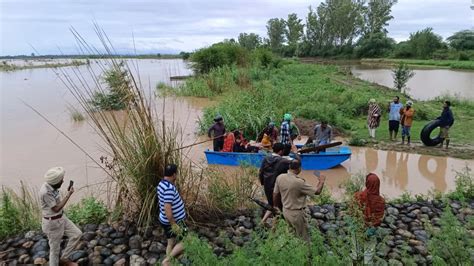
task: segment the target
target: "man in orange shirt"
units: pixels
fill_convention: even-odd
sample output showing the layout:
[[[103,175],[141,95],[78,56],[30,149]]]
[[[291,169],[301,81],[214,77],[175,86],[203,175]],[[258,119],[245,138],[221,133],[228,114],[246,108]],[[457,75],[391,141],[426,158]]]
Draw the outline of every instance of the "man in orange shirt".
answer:
[[[402,146],[405,142],[405,137],[407,137],[407,145],[410,145],[410,132],[413,120],[413,118],[415,111],[412,107],[413,103],[412,101],[407,101],[406,106],[400,110],[401,119],[400,122],[402,126]]]

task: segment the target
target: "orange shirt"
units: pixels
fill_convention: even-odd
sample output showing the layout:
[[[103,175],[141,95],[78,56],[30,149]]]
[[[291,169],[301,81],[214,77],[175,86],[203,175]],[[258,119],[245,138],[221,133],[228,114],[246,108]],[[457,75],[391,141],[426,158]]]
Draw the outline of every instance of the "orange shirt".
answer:
[[[402,126],[406,126],[408,127],[412,126],[413,118],[415,111],[413,108],[411,108],[407,110],[405,106],[403,109],[400,109],[401,119],[401,124]]]

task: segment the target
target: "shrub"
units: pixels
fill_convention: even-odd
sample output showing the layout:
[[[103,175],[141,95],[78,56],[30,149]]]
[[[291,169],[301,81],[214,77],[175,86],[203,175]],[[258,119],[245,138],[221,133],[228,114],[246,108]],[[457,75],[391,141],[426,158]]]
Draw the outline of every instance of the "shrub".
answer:
[[[93,197],[88,197],[82,199],[80,203],[70,205],[66,212],[69,219],[75,223],[80,225],[91,224],[99,224],[105,222],[109,214],[107,209],[104,203],[100,201]]]
[[[461,61],[469,61],[470,59],[467,53],[461,52],[459,54],[458,60]]]
[[[353,136],[349,139],[348,144],[351,146],[365,146],[367,143],[368,142],[364,139],[356,135]]]
[[[190,59],[192,63],[191,65],[195,73],[200,74],[205,74],[210,72],[214,68],[226,66],[230,66],[235,64],[241,66],[246,66],[248,63],[248,51],[239,45],[235,43],[229,42],[223,42],[221,43],[213,44],[212,46],[205,48],[200,49],[196,51],[191,55]]]
[[[362,190],[365,186],[365,178],[366,180],[365,174],[361,173],[356,174],[351,176],[340,185],[344,189],[346,197],[347,197],[352,200],[354,193],[355,193]]]
[[[433,235],[428,244],[429,251],[433,257],[433,265],[468,265],[472,260],[471,254],[474,252],[474,243],[465,228],[464,228],[453,214],[449,205],[444,211],[441,217],[441,226],[439,231],[434,230],[430,230]]]
[[[407,89],[407,86],[406,86],[408,82],[415,74],[407,65],[402,62],[402,63],[399,64],[397,68],[392,70],[392,74],[394,81],[394,85],[396,89],[400,92],[405,93]]]
[[[130,85],[130,81],[128,76],[128,72],[124,68],[123,62],[113,65],[109,70],[104,73],[103,80],[107,85],[108,89],[100,91],[95,91],[91,100],[90,99],[90,104],[96,108],[100,110],[118,110],[125,109],[128,105],[131,100],[131,96],[128,92],[128,88]]]
[[[0,202],[0,239],[30,230],[36,230],[40,228],[41,215],[40,214],[40,206],[38,201],[31,190],[21,183],[20,189],[20,193],[15,192],[14,190],[2,187]]]
[[[474,199],[474,175],[472,174],[472,170],[467,166],[461,171],[456,172],[455,185],[455,190],[449,193],[448,197],[452,199],[464,201],[467,200]]]

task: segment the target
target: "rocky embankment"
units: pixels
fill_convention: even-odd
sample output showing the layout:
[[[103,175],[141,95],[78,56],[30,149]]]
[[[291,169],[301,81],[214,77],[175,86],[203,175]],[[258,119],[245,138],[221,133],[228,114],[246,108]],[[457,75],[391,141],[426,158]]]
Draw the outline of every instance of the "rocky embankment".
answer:
[[[433,230],[438,230],[440,226],[440,216],[448,203],[461,224],[466,224],[474,215],[474,200],[468,203],[431,201],[413,203],[387,204],[385,217],[381,227],[386,235],[383,241],[379,242],[376,253],[392,265],[401,265],[401,257],[405,254],[413,257],[418,264],[425,265],[430,265],[432,260],[427,245],[431,236],[426,227],[427,223],[431,224]],[[139,265],[156,264],[164,257],[166,246],[166,241],[159,226],[138,230],[132,223],[122,222],[109,225],[105,224],[96,225],[92,224],[85,225],[82,229],[84,233],[81,242],[71,255],[70,259],[77,262],[81,265],[101,264],[110,265]],[[251,240],[251,234],[256,225],[257,219],[249,215],[241,215],[230,219],[226,219],[215,225],[208,225],[204,227],[190,226],[190,230],[209,240],[216,255],[224,256],[231,253],[234,245],[241,246]],[[40,232],[29,232],[23,235],[4,240],[0,244],[0,265],[31,264],[42,264],[47,262],[49,252],[48,241],[44,234]],[[317,206],[310,206],[308,210],[313,220],[325,234],[332,230],[338,231],[344,227],[345,204],[336,204]],[[467,232],[474,237],[474,229]],[[181,261],[186,264],[190,262]]]

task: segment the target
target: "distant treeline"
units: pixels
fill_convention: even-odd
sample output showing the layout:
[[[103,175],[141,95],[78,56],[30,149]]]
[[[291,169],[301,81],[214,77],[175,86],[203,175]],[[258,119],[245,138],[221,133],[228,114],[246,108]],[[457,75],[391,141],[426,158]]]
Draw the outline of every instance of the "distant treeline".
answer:
[[[30,55],[1,56],[0,55],[0,60],[17,59],[23,59],[27,60],[34,59],[38,59],[42,60],[47,59],[92,59],[115,58],[127,58],[150,59],[170,59],[185,58],[189,57],[189,53],[183,52],[179,54],[159,54],[161,53],[153,54],[146,54],[134,55],[130,54],[112,55],[36,55],[33,53]]]
[[[427,28],[411,33],[407,41],[396,43],[394,39],[390,38],[386,28],[392,19],[391,10],[398,0],[370,0],[366,1],[354,0],[325,0],[316,9],[310,6],[305,22],[294,13],[289,14],[287,18],[273,18],[267,21],[267,36],[263,38],[255,33],[240,33],[237,39],[229,39],[224,41],[237,43],[250,50],[260,47],[266,47],[275,53],[285,57],[291,57],[295,56],[302,57],[309,56],[313,57],[352,58],[378,58],[382,57],[403,58],[430,59],[474,60],[474,30],[463,30],[455,33],[445,40],[434,32],[432,28]]]

